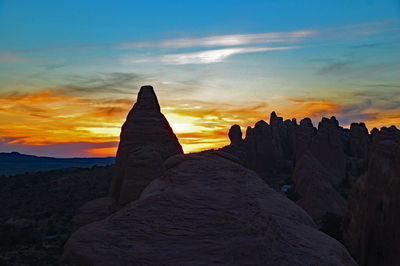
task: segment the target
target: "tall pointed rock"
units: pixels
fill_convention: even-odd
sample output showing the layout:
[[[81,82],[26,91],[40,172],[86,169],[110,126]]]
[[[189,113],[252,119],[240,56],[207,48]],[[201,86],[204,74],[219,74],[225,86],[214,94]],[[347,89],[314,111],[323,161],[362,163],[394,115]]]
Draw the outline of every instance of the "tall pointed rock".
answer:
[[[129,113],[125,122],[122,126],[119,145],[116,158],[116,168],[114,177],[109,192],[110,196],[115,198],[119,204],[125,204],[138,198],[145,187],[154,179],[163,174],[163,162],[169,157],[173,155],[183,153],[182,148],[177,139],[166,118],[161,112],[157,97],[152,86],[142,86],[138,94],[137,101]]]

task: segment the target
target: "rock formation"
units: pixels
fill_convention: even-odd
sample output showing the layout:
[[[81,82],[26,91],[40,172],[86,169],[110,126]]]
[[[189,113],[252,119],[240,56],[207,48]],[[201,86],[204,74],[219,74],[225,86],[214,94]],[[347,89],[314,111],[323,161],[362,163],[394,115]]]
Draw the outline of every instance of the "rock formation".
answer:
[[[111,197],[103,197],[90,201],[86,203],[77,210],[72,220],[73,226],[73,231],[75,231],[79,228],[85,225],[105,218],[110,215],[113,211],[113,206],[115,203],[115,199]]]
[[[292,159],[295,147],[296,131],[297,124],[295,119],[283,121],[282,117],[277,116],[275,112],[271,112],[269,124],[263,120],[258,121],[253,128],[248,127],[246,131],[246,136],[242,140],[240,126],[236,125],[232,126],[228,134],[232,144],[221,149],[226,152],[230,153],[240,158],[247,167],[259,173],[268,184],[276,188],[280,182],[287,178],[287,174],[292,170]],[[279,173],[283,173],[282,177]]]
[[[297,202],[301,207],[305,209],[310,216],[316,221],[320,222],[319,220],[328,212],[333,213],[339,216],[342,216],[346,202],[344,198],[336,191],[330,180],[335,180],[335,176],[324,167],[318,158],[313,155],[311,151],[307,151],[301,158],[297,164],[292,177],[296,185],[295,190],[300,195],[300,199]]]
[[[232,146],[236,146],[240,147],[242,145],[243,141],[242,136],[242,132],[240,126],[235,124],[230,129],[228,135]]]
[[[283,145],[284,147],[285,143],[283,140],[284,137],[287,137],[283,127],[283,119],[282,117],[278,117],[274,111],[273,111],[270,116],[270,124],[271,128],[272,142],[273,146],[271,147],[273,151],[274,157],[278,160],[283,158]]]
[[[89,202],[79,209],[74,219],[77,230],[66,243],[63,258],[64,264],[93,265],[157,264],[178,265],[222,264],[295,265],[355,265],[354,261],[341,244],[320,231],[316,230],[316,221],[324,232],[331,231],[336,238],[342,240],[361,265],[399,265],[400,235],[397,226],[400,220],[400,206],[398,198],[400,187],[400,131],[393,127],[372,130],[369,135],[364,123],[352,123],[350,129],[341,128],[335,117],[323,118],[316,129],[309,118],[302,119],[298,125],[295,119],[285,121],[272,112],[269,123],[262,120],[256,123],[254,128],[248,127],[243,140],[240,125],[232,126],[228,135],[232,143],[218,151],[209,151],[196,154],[184,155],[177,139],[161,111],[152,87],[146,86],[141,88],[137,102],[130,112],[122,128],[121,139],[116,161],[116,171],[108,197]],[[269,187],[251,169],[255,170],[268,184],[269,178],[278,177],[273,183],[285,188],[284,192],[278,193]],[[284,197],[288,190],[297,193],[296,204]],[[286,183],[287,173],[291,173],[291,179],[296,185]],[[351,192],[346,206],[346,198],[352,186]]]
[[[366,158],[368,157],[369,149],[370,138],[368,132],[368,131],[364,123],[352,123],[350,127],[350,132],[348,144],[348,152],[351,156],[359,158]]]
[[[168,123],[160,111],[157,99],[151,87],[142,87],[136,103],[122,128],[121,139],[116,161],[117,170],[110,191],[110,197],[87,203],[79,210],[75,220],[84,226],[75,231],[65,245],[62,263],[69,265],[196,265],[211,264],[294,265],[356,265],[353,259],[339,242],[317,230],[312,218],[302,209],[283,195],[274,191],[251,170],[244,167],[255,158],[254,168],[279,165],[294,148],[296,121],[284,121],[271,113],[270,125],[263,121],[258,122],[254,129],[248,128],[245,140],[242,140],[240,126],[233,126],[229,133],[232,144],[224,150],[232,152],[210,151],[183,156],[182,150]],[[241,158],[235,157],[235,151]],[[118,202],[114,207],[113,200]]]
[[[357,179],[357,178],[367,170],[369,155],[369,149],[371,138],[368,133],[368,131],[364,123],[352,123],[350,129],[348,144],[345,151],[349,157],[348,166],[348,180],[351,186]]]
[[[295,133],[295,141],[294,160],[294,164],[295,164],[299,161],[302,156],[308,149],[314,136],[315,136],[317,130],[314,127],[310,118],[305,118],[300,121],[300,125],[296,128]]]
[[[111,184],[109,196],[115,198],[120,205],[123,205],[138,198],[143,189],[154,179],[160,176],[163,172],[163,164],[164,160],[173,155],[183,153],[182,149],[168,122],[164,116],[160,111],[160,107],[152,86],[142,86],[138,94],[137,101],[129,113],[125,122],[122,127],[119,145],[116,158],[116,172]]]
[[[378,133],[375,129],[367,172],[358,179],[349,196],[345,212],[343,224],[343,234],[344,242],[361,266],[400,265],[400,231],[398,228],[400,221],[400,200],[399,196],[400,186],[400,131],[393,127],[388,128],[384,128]],[[365,150],[360,143],[355,143],[353,151],[360,156],[365,156]],[[365,136],[364,129],[361,134]]]
[[[338,122],[335,117],[329,119],[323,118],[319,124],[317,134],[312,137],[312,127],[306,119],[300,129],[300,143],[298,146],[303,150],[297,155],[298,159],[293,173],[292,178],[296,185],[296,191],[302,198],[297,202],[301,206],[312,216],[314,220],[320,222],[323,216],[327,213],[332,213],[339,216],[343,215],[345,204],[345,200],[339,192],[339,187],[344,181],[346,177],[346,157],[343,148],[340,129]]]
[[[243,145],[243,149],[246,155],[245,156],[246,162],[249,167],[250,168],[260,172],[272,167],[276,164],[276,159],[278,155],[274,154],[273,147],[272,131],[270,125],[262,120],[255,124],[254,128],[248,128],[246,132],[246,136]]]
[[[295,119],[285,121],[273,111],[270,116],[270,125],[262,120],[256,123],[254,128],[248,127],[243,142],[241,138],[240,126],[236,125],[232,127],[229,134],[232,144],[221,149],[240,158],[248,168],[255,170],[267,183],[275,189],[283,188],[287,193],[293,186],[290,182],[295,182],[294,193],[296,199],[301,198],[296,202],[303,207],[319,224],[326,213],[342,217],[345,205],[345,197],[357,178],[366,170],[370,141],[370,137],[364,123],[352,123],[350,130],[342,128],[335,117],[323,118],[319,124],[318,129],[313,126],[311,119],[303,118],[298,125]]]
[[[310,148],[311,153],[319,160],[322,165],[330,174],[331,179],[329,181],[334,187],[338,187],[345,177],[346,165],[346,160],[342,144],[339,133],[339,126],[338,122],[335,117],[328,119],[323,117],[318,127],[318,131],[316,135],[313,139]]]
[[[125,122],[122,127],[119,146],[116,158],[115,172],[112,181],[109,192],[109,197],[101,198],[93,200],[87,203],[79,209],[73,219],[74,230],[82,226],[98,220],[102,220],[117,210],[122,206],[138,198],[145,187],[153,180],[163,174],[164,170],[163,164],[166,159],[172,155],[183,153],[182,149],[168,122],[162,113],[156,96],[152,86],[142,86],[138,94],[137,101],[129,113]]]
[[[272,190],[253,172],[234,161],[229,160],[232,156],[219,151],[188,155],[177,155],[170,158],[165,162],[166,173],[161,177],[156,179],[147,187],[138,200],[132,202],[106,219],[84,226],[74,233],[65,245],[63,263],[71,265],[128,265],[133,263],[139,265],[198,265],[219,264],[242,265],[356,265],[351,257],[340,243],[316,229],[312,219],[300,208],[285,197]]]

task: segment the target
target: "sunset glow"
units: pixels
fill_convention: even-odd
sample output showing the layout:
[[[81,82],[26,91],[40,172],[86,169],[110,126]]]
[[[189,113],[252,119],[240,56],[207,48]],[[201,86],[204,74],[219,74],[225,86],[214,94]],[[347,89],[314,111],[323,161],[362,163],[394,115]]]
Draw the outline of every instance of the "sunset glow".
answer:
[[[293,1],[289,4],[279,5],[257,1],[253,3],[219,3],[188,4],[184,8],[180,2],[128,3],[111,3],[81,4],[25,3],[23,10],[13,0],[0,3],[0,34],[4,37],[0,43],[0,152],[18,151],[23,153],[61,157],[104,156],[115,155],[118,144],[121,127],[134,103],[140,86],[150,84],[155,88],[162,110],[186,152],[218,148],[230,143],[227,134],[231,125],[240,124],[244,135],[247,126],[253,126],[259,120],[269,121],[269,114],[274,111],[285,119],[310,117],[316,127],[322,116],[337,116],[342,126],[348,127],[351,122],[365,122],[368,128],[395,125],[400,127],[400,27],[399,18],[400,6],[393,1],[351,1],[338,9],[331,3]],[[92,16],[77,16],[91,12]]]
[[[79,142],[89,144],[89,146],[82,145],[82,150],[72,155],[81,156],[111,156],[115,155],[119,139],[120,129],[133,103],[130,99],[123,99],[89,98],[65,95],[51,90],[33,92],[28,94],[3,94],[0,100],[1,107],[0,114],[0,132],[3,143],[3,148],[9,146],[11,150],[20,147],[44,147],[53,145],[66,146],[70,143]],[[242,127],[243,136],[248,125],[253,127],[257,121],[262,119],[269,122],[270,112],[274,110],[285,119],[311,117],[316,126],[321,117],[331,115],[341,116],[345,106],[338,103],[326,101],[307,100],[294,98],[275,99],[279,103],[269,102],[262,102],[250,104],[226,104],[219,104],[217,109],[213,103],[193,101],[191,106],[185,103],[163,104],[162,110],[180,141],[185,152],[193,152],[208,149],[218,148],[230,143],[227,134],[231,125],[238,124]],[[381,111],[378,116],[363,120],[369,128],[396,124],[400,115],[400,110]],[[375,113],[379,110],[368,109],[364,112]],[[169,101],[159,98],[162,103]],[[136,98],[135,94],[132,93],[131,98]],[[348,127],[350,124],[342,124]]]

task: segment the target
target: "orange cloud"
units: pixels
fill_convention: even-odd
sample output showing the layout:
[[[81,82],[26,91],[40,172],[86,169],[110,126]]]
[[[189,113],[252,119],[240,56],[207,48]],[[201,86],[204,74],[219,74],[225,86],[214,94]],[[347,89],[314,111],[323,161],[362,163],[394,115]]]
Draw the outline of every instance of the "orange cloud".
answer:
[[[370,130],[375,127],[378,128],[384,127],[384,126],[388,127],[392,125],[394,125],[400,128],[400,109],[397,109],[393,110],[385,110],[375,111],[374,115],[371,119],[367,119],[365,122],[369,130]]]
[[[96,142],[119,141],[120,128],[128,112],[133,104],[131,100],[124,99],[92,98],[63,94],[63,91],[56,88],[28,93],[9,93],[0,95],[0,135],[14,139],[21,145],[42,145],[80,141],[87,142]],[[161,107],[163,111],[180,140],[185,151],[188,152],[197,151],[209,148],[215,148],[228,144],[227,132],[232,124],[237,123],[251,125],[266,114],[266,103],[253,104],[248,109],[238,105],[234,106],[226,104],[216,105],[196,100],[189,103],[172,101]],[[115,147],[109,148],[93,148],[87,152],[95,156],[108,155],[115,152]]]
[[[311,118],[314,122],[318,122],[321,118],[321,117],[328,116],[328,117],[340,114],[340,113],[343,108],[341,104],[335,102],[329,101],[323,101],[315,99],[311,99],[291,98],[288,97],[283,99],[288,103],[284,106],[278,111],[283,115],[288,118],[292,118],[301,119],[307,117]]]
[[[117,99],[113,101],[109,99],[91,99],[82,97],[57,94],[52,90],[29,93],[9,93],[0,95],[0,135],[4,136],[17,138],[21,142],[28,144],[40,145],[50,143],[81,141],[95,142],[114,141],[118,140],[119,131],[125,115],[130,107],[124,99]]]
[[[69,143],[91,143],[82,147],[82,153],[86,156],[107,156],[115,154],[121,126],[133,104],[132,99],[118,98],[107,98],[75,96],[55,88],[28,93],[6,93],[0,94],[0,136],[8,140],[2,143],[9,146],[16,145],[30,147],[44,147],[48,145],[62,149]],[[274,110],[286,119],[294,117],[298,120],[308,116],[316,123],[324,116],[343,116],[355,114],[344,114],[345,106],[335,102],[315,99],[291,98],[271,99],[271,102],[258,102],[214,103],[198,100],[187,100],[165,99],[162,103],[162,111],[166,116],[183,147],[185,152],[193,152],[208,149],[221,147],[229,143],[228,132],[232,124],[239,124],[245,132],[246,126],[252,126],[261,119],[269,121],[270,112]],[[372,112],[377,115],[366,117],[367,126],[378,126],[389,125],[398,123],[400,115],[400,110],[382,111],[370,109],[365,112]]]

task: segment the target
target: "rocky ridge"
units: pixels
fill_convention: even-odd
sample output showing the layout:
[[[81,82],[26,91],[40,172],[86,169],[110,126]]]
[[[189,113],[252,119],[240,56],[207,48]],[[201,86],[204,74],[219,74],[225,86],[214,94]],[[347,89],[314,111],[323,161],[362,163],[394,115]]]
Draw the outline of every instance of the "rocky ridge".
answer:
[[[122,209],[105,219],[83,227],[74,233],[65,245],[64,254],[64,262],[69,264],[100,265],[126,265],[130,263],[152,265],[189,265],[218,264],[241,265],[245,264],[258,265],[323,265],[328,263],[332,265],[355,265],[354,261],[340,243],[316,229],[312,220],[302,209],[282,195],[269,188],[255,173],[232,161],[220,151],[188,155],[177,155],[169,158],[164,165],[167,170],[163,176],[154,180],[144,191],[138,200],[131,202]]]
[[[323,118],[316,129],[313,125],[311,119],[303,118],[298,125],[296,119],[286,120],[271,112],[269,124],[262,120],[256,123],[254,128],[247,127],[245,139],[241,138],[240,126],[236,125],[232,126],[229,135],[232,144],[221,149],[241,158],[247,167],[256,171],[276,190],[293,186],[297,203],[307,211],[316,222],[320,223],[326,213],[332,213],[338,216],[342,216],[345,207],[347,194],[351,186],[360,175],[366,171],[366,164],[370,142],[370,137],[364,123],[352,123],[350,131],[341,127],[335,117]],[[265,176],[264,172],[273,173]]]
[[[400,220],[398,198],[400,169],[399,153],[400,133],[394,126],[368,131],[364,123],[352,123],[349,129],[342,128],[334,117],[322,119],[317,128],[308,117],[297,123],[296,119],[284,120],[272,112],[269,123],[260,120],[254,128],[248,127],[244,139],[239,125],[234,125],[228,133],[231,144],[218,151],[211,151],[183,156],[179,143],[161,112],[153,89],[147,85],[138,95],[138,100],[128,116],[121,137],[119,170],[115,172],[111,187],[111,166],[82,170],[46,172],[0,179],[3,205],[0,228],[0,265],[22,265],[31,264],[52,265],[57,262],[66,239],[75,230],[64,250],[64,262],[75,264],[107,263],[109,259],[129,264],[133,261],[143,264],[210,264],[214,263],[280,265],[302,265],[309,260],[315,264],[355,265],[342,245],[321,232],[325,232],[342,242],[360,265],[398,265],[399,244],[397,225]],[[179,250],[187,252],[191,256],[182,256]],[[287,200],[284,195],[296,202],[298,206]],[[108,186],[110,194],[104,198]],[[259,177],[269,184],[270,189]]]
[[[182,156],[180,145],[165,119],[161,114],[153,89],[146,86],[139,91],[138,101],[131,111],[122,129],[120,146],[117,155],[117,169],[110,191],[110,197],[115,200],[113,213],[96,221],[91,220],[75,232],[66,243],[62,263],[85,265],[116,265],[134,263],[142,264],[191,265],[224,263],[233,264],[294,265],[324,264],[339,265],[356,265],[345,248],[336,240],[317,230],[312,218],[303,210],[284,196],[276,192],[260,179],[256,173],[242,165],[250,165],[257,170],[292,168],[296,139],[296,120],[283,122],[275,113],[271,114],[270,125],[263,121],[257,123],[254,129],[249,128],[243,141],[240,130],[233,128],[229,134],[232,144],[221,151],[211,151]],[[82,213],[97,214],[102,205],[91,203],[82,207]],[[112,200],[100,199],[108,207]]]
[[[394,126],[379,130],[375,128],[369,133],[364,123],[352,123],[349,130],[341,127],[335,117],[323,118],[316,129],[309,118],[302,119],[298,125],[295,119],[282,121],[273,111],[270,117],[270,125],[264,121],[257,122],[253,128],[247,128],[245,139],[238,139],[241,135],[240,125],[232,126],[230,131],[231,145],[221,149],[242,158],[245,166],[257,171],[265,181],[291,198],[308,213],[323,231],[343,242],[361,265],[400,265],[398,258],[400,242],[396,224],[400,221],[398,198],[397,194],[400,189],[399,153],[400,131]],[[265,169],[281,174],[278,179],[263,174]],[[291,172],[291,179],[287,179],[285,172]],[[278,136],[272,132],[279,132]]]
[[[357,180],[349,196],[344,214],[343,229],[344,242],[355,258],[359,261],[360,265],[383,265],[400,265],[400,231],[397,229],[400,221],[400,202],[399,198],[400,184],[400,131],[394,127],[389,128],[384,128],[374,134],[368,166],[368,171]],[[364,151],[361,149],[359,154],[364,156]]]

